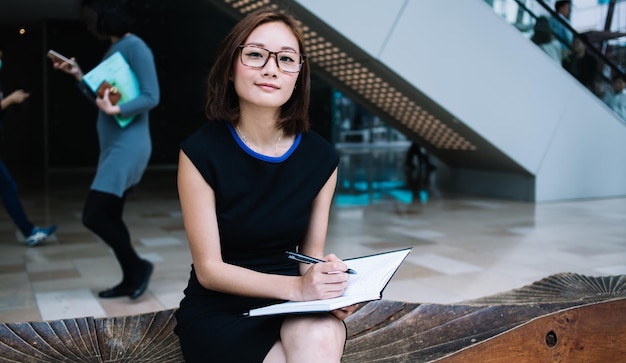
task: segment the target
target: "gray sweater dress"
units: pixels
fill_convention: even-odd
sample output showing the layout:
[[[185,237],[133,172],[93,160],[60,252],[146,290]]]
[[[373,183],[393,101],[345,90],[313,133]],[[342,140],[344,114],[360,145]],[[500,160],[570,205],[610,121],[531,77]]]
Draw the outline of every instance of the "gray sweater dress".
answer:
[[[149,124],[149,111],[158,105],[160,94],[156,70],[152,52],[143,40],[132,34],[125,36],[111,46],[102,58],[105,59],[117,51],[121,53],[128,63],[135,74],[139,83],[140,94],[137,98],[119,105],[122,117],[136,116],[124,129],[120,127],[114,117],[106,114],[99,110],[97,120],[97,131],[100,151],[96,174],[91,186],[92,190],[113,194],[121,198],[125,191],[139,182],[148,164],[152,149]]]

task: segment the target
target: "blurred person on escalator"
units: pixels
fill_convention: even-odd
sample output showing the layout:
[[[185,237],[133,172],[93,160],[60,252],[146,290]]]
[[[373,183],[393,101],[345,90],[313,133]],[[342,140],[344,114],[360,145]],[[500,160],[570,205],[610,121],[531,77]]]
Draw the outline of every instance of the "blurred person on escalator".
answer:
[[[597,80],[599,75],[598,61],[595,56],[589,52],[585,43],[587,39],[585,35],[580,35],[579,37],[575,38],[572,44],[573,52],[563,59],[563,67],[582,84],[590,90],[594,95],[599,95],[598,84]]]
[[[563,50],[559,41],[555,37],[550,27],[548,18],[544,16],[537,18],[534,28],[534,33],[530,40],[534,43],[559,64],[562,64],[563,54]]]
[[[568,51],[572,45],[573,41],[573,35],[572,33],[565,24],[569,25],[570,21],[572,6],[572,0],[560,0],[555,3],[554,9],[557,14],[556,18],[553,16],[549,19],[550,27],[558,40],[560,41],[563,49]]]
[[[612,77],[611,87],[608,87],[604,92],[602,99],[618,116],[622,118],[622,120],[626,121],[626,93],[625,89],[626,85],[626,80],[624,76],[617,74]]]

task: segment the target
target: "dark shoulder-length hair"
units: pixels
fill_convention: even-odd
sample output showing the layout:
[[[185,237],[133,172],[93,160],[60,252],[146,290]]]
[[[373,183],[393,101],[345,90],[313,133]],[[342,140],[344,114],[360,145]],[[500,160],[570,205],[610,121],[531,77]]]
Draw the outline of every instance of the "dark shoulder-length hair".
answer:
[[[121,37],[132,31],[133,24],[134,22],[132,18],[127,12],[120,0],[81,0],[80,5],[81,9],[86,8],[90,8],[96,13],[97,17],[94,29],[96,31],[101,35],[106,36],[110,36]]]
[[[235,61],[239,58],[240,47],[252,32],[260,25],[272,22],[282,22],[290,28],[297,39],[299,47],[299,53],[304,55],[304,39],[299,22],[291,15],[279,10],[271,9],[260,9],[248,15],[234,26],[220,45],[216,59],[208,77],[208,95],[205,109],[207,117],[211,120],[222,120],[237,124],[240,118],[239,99],[231,79],[233,74]],[[282,129],[285,134],[289,135],[309,130],[309,120],[308,111],[310,96],[310,69],[305,57],[296,82],[296,87],[288,101],[282,106],[278,122],[278,128]]]

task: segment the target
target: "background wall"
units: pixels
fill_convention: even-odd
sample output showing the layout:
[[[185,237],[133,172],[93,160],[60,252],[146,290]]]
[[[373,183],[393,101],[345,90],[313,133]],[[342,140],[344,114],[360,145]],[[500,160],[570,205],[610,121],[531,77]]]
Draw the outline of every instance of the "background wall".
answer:
[[[544,201],[626,195],[626,148],[626,126],[601,102],[518,31],[496,15],[483,0],[471,0],[452,3],[438,0],[389,0],[382,3],[375,0],[298,0],[301,4],[409,82],[518,163],[535,178],[534,188],[523,187],[525,193],[532,193],[531,200]],[[523,182],[524,176],[518,177],[515,183],[510,182],[515,176],[478,170],[453,170],[450,175],[469,192],[497,196],[516,194],[515,185]]]

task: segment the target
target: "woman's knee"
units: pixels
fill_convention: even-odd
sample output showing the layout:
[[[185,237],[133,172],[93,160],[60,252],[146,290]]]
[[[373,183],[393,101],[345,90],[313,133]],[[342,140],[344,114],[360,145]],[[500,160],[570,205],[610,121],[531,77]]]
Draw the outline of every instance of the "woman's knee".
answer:
[[[82,224],[89,229],[92,230],[97,227],[97,222],[101,217],[98,212],[98,208],[89,208],[89,204],[86,204],[83,210],[82,217]]]
[[[112,221],[117,219],[121,220],[121,210],[123,203],[122,199],[114,195],[93,190],[91,190],[86,199],[82,215],[82,222],[84,226],[91,230],[98,230],[102,228]],[[119,217],[115,215],[119,213]]]
[[[281,338],[297,345],[300,343],[315,349],[327,349],[335,347],[342,351],[346,338],[346,329],[344,323],[331,314],[320,314],[320,315],[305,317],[294,317],[286,320],[283,327],[285,333],[284,337],[281,331]]]
[[[333,315],[329,314],[324,314],[314,328],[316,331],[316,339],[321,345],[326,346],[329,344],[336,344],[336,346],[342,350],[345,344],[347,333],[345,323]]]

